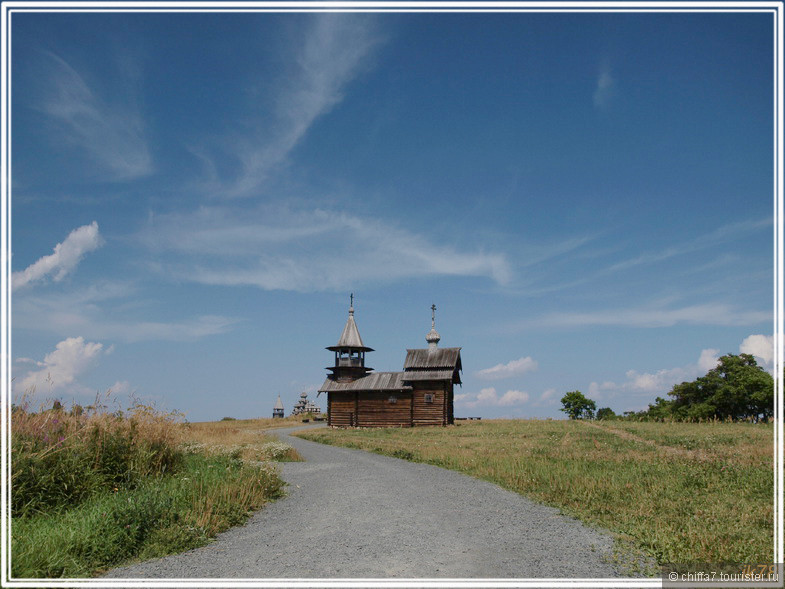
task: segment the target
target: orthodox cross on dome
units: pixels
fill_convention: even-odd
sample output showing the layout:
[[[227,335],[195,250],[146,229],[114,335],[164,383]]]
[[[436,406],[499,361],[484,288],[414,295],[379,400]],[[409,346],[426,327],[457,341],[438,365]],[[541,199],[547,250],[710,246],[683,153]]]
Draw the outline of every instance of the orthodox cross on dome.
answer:
[[[431,308],[432,312],[432,327],[430,332],[426,336],[426,340],[429,345],[429,349],[436,349],[439,341],[441,340],[439,333],[435,329],[435,315],[436,305],[432,304]]]
[[[354,309],[353,308],[353,293],[351,293],[350,296],[350,307],[349,312],[353,314]]]

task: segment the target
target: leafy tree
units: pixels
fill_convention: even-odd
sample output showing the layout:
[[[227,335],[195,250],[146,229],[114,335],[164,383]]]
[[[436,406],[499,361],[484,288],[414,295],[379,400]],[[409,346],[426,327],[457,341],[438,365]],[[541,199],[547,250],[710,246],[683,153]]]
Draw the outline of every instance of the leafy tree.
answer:
[[[561,400],[563,406],[561,410],[569,415],[570,419],[592,419],[596,408],[596,402],[585,397],[581,392],[576,390],[565,394]]]
[[[674,402],[657,396],[654,404],[648,404],[648,411],[643,411],[640,417],[647,420],[654,420],[659,421],[674,417],[673,406]]]
[[[768,420],[773,414],[773,377],[757,364],[753,356],[748,354],[733,355],[729,354],[720,358],[718,366],[694,381],[675,385],[669,395],[674,399],[669,403],[673,416],[678,418],[695,419],[727,418],[740,419]]]
[[[615,419],[617,416],[614,411],[610,408],[605,407],[597,410],[596,419],[601,420]]]

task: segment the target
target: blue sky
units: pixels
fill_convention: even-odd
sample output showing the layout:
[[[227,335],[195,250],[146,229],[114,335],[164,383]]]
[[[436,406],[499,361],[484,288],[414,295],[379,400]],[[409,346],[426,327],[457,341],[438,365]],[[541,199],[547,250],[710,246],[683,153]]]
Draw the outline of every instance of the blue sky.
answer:
[[[198,420],[268,416],[279,393],[289,411],[303,390],[315,396],[347,316],[349,293],[355,293],[356,320],[374,369],[401,370],[407,348],[425,347],[433,302],[442,347],[462,346],[464,386],[456,390],[456,416],[561,418],[559,397],[575,389],[618,412],[643,408],[675,384],[704,374],[723,353],[751,352],[772,369],[773,273],[773,16],[764,12],[730,13],[55,13],[31,12],[12,15],[12,298],[13,393],[84,403],[108,388],[121,405],[131,395]]]

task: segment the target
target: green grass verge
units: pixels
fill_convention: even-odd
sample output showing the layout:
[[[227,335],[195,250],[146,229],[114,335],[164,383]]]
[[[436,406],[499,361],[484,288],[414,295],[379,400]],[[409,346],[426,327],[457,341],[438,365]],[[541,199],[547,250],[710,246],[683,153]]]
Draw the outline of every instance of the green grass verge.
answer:
[[[185,457],[182,469],[176,474],[149,478],[134,488],[96,493],[74,507],[15,519],[12,523],[12,578],[90,577],[110,567],[136,560],[161,556],[204,545],[215,534],[245,521],[252,511],[258,509],[266,502],[281,496],[283,483],[273,468],[248,465],[229,457],[190,455]]]

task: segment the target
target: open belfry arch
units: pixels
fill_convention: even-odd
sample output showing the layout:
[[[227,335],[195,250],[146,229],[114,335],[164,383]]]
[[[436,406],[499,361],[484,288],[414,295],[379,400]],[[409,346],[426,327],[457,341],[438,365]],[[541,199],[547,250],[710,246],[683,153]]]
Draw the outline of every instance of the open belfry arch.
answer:
[[[435,305],[431,306],[432,316],[431,331],[426,335],[427,349],[408,349],[403,372],[376,372],[365,364],[365,354],[374,350],[364,345],[354,320],[353,294],[350,299],[349,316],[337,344],[326,348],[334,353],[334,365],[326,368],[331,371],[319,391],[328,394],[328,425],[336,427],[408,427],[424,425],[448,425],[454,422],[454,385],[461,384],[460,375],[462,368],[460,353],[461,348],[438,348],[440,337],[435,328]]]

